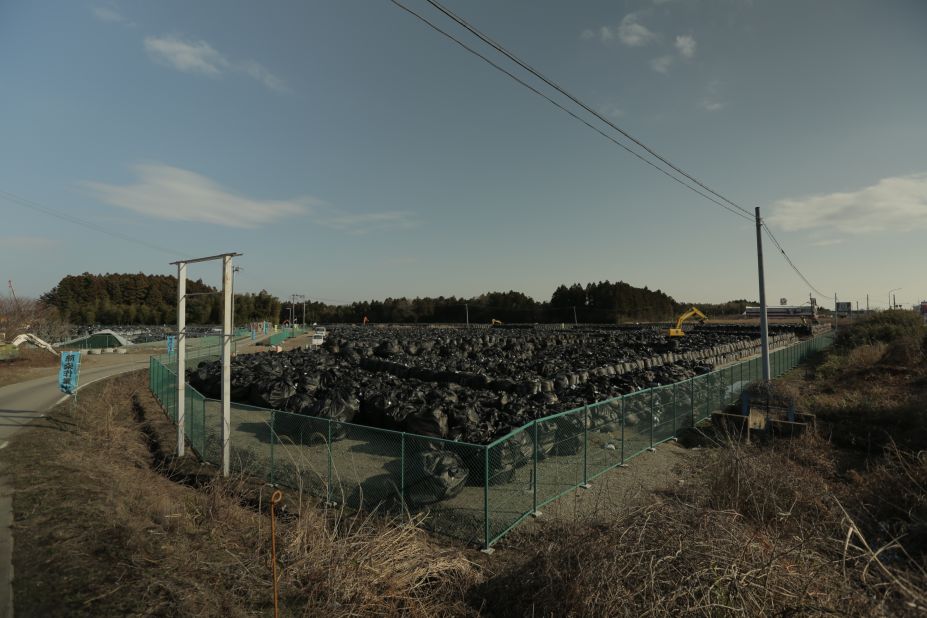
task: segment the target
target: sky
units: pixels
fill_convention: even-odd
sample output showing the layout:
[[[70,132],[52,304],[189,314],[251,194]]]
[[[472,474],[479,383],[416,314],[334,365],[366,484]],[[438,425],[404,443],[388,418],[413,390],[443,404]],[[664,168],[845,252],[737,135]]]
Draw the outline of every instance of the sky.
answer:
[[[173,260],[238,251],[236,289],[336,302],[403,296],[473,295],[512,288],[546,301],[559,283],[617,280],[663,290],[681,302],[758,298],[755,226],[679,185],[454,44],[387,0],[289,1],[250,3],[124,0],[38,2],[0,0],[0,273],[22,296],[39,296],[67,274],[117,272],[174,273]],[[905,305],[927,298],[919,242],[927,228],[927,1],[639,0],[585,2],[446,0],[447,6],[669,160],[751,212],[757,207],[791,259],[822,295],[884,307],[891,288]],[[810,290],[765,238],[766,289],[770,302],[804,303]],[[422,0],[400,0],[472,44],[475,40]],[[220,285],[219,263],[191,266],[189,276]]]

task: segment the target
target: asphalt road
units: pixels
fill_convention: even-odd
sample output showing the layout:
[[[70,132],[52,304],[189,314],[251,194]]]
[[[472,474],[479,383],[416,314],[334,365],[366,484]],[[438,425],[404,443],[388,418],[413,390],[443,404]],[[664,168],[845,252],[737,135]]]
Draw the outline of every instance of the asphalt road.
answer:
[[[0,449],[18,431],[35,419],[40,417],[65,397],[57,388],[57,374],[0,387]],[[148,358],[126,355],[125,362],[104,366],[81,368],[79,383],[81,387],[100,379],[129,371],[142,369],[148,366]]]
[[[58,390],[56,374],[6,386],[0,388],[0,452],[6,447],[13,435],[34,420],[40,418],[66,396]],[[11,530],[13,522],[11,489],[0,478],[0,618],[13,617],[12,581],[13,577],[12,556],[13,540]],[[118,374],[148,367],[148,356],[126,355],[124,362],[119,361],[101,366],[89,366],[81,369],[79,385],[83,387],[95,381]]]

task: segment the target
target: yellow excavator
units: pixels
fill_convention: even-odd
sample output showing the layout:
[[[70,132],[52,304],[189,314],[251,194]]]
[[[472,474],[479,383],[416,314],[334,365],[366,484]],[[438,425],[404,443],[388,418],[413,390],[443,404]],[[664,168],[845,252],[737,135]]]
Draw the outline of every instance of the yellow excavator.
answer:
[[[683,323],[690,318],[695,317],[699,319],[700,323],[704,323],[708,319],[706,315],[702,313],[699,309],[693,306],[678,317],[675,328],[670,328],[668,333],[670,337],[681,337],[685,335],[685,333],[682,328]]]

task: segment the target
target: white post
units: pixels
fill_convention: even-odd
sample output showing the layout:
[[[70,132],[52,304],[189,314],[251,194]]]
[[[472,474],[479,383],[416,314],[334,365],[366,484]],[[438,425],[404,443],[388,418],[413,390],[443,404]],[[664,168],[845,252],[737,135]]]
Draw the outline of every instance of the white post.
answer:
[[[177,457],[183,457],[185,453],[185,372],[186,350],[185,322],[186,304],[186,263],[180,261],[177,265],[178,269],[177,327],[176,353],[177,369]]]
[[[231,323],[232,299],[231,295],[232,255],[222,255],[223,265],[223,328],[221,358],[222,367],[221,386],[222,427],[221,435],[222,445],[222,468],[224,477],[228,477],[230,472],[230,383],[232,327]]]
[[[764,270],[762,248],[762,221],[760,215],[760,208],[756,206],[755,211],[757,244],[760,311],[761,357],[762,375],[764,383],[770,382],[770,367],[768,335],[767,307],[765,289]]]

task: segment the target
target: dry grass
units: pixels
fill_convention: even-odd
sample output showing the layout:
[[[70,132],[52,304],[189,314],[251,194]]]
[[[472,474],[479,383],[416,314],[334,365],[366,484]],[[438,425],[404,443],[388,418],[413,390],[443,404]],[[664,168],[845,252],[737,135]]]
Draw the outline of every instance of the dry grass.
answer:
[[[594,526],[558,525],[547,527],[525,559],[483,585],[477,597],[487,600],[486,613],[499,616],[667,616],[690,615],[706,616],[827,615],[881,616],[918,615],[927,610],[926,577],[922,562],[903,557],[904,542],[896,538],[879,540],[868,527],[871,517],[859,503],[843,503],[828,478],[836,474],[827,445],[808,437],[802,442],[770,448],[732,444],[705,453],[699,478],[667,493],[648,505],[618,513],[610,523]],[[907,493],[923,509],[923,502],[916,485]]]
[[[31,348],[25,345],[20,348],[17,358],[0,361],[0,387],[19,382],[52,374],[53,368],[58,366],[60,362],[59,358],[45,350]]]
[[[822,356],[819,363],[774,384],[774,397],[798,401],[800,410],[816,413],[824,436],[808,433],[799,438],[752,446],[709,434],[698,441],[707,446],[688,478],[655,497],[649,505],[611,512],[611,520],[596,526],[558,523],[544,527],[525,556],[483,584],[474,596],[492,616],[769,616],[919,616],[927,614],[927,450],[927,371],[915,340],[869,342]]]
[[[38,429],[23,434],[3,453],[7,472],[15,486],[15,600],[18,615],[65,616],[122,616],[127,615],[228,616],[267,615],[272,609],[268,516],[245,505],[253,502],[246,479],[213,480],[198,489],[173,482],[157,466],[157,435],[171,434],[162,415],[146,391],[143,372],[90,386],[81,394],[79,410],[72,416],[61,411]],[[461,593],[479,574],[459,552],[437,549],[412,521],[398,522],[322,510],[304,502],[299,513],[289,515],[277,530],[283,615],[369,616],[466,614]]]

